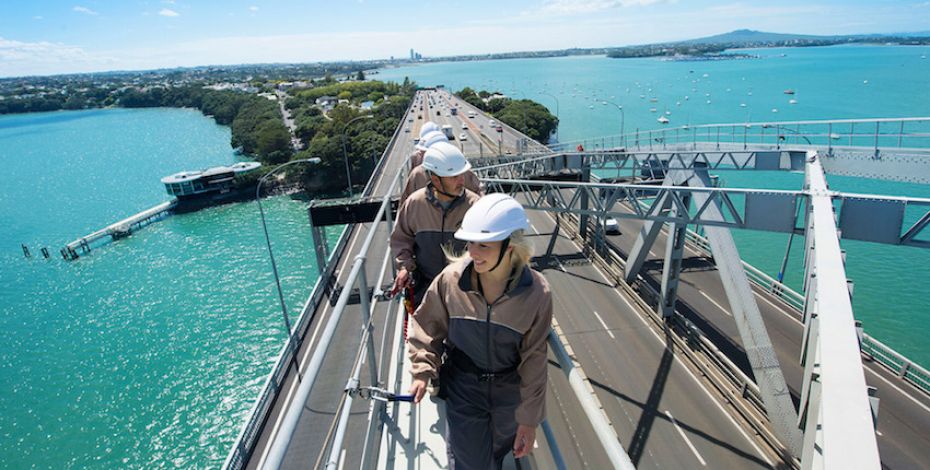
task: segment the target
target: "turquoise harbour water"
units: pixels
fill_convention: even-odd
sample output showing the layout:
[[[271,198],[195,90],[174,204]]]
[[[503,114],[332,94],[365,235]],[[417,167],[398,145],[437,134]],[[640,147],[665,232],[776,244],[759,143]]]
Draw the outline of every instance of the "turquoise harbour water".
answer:
[[[670,126],[757,121],[775,121],[930,116],[930,60],[920,58],[930,54],[930,47],[859,46],[743,50],[760,58],[743,60],[674,62],[655,59],[611,59],[600,56],[437,63],[381,70],[370,78],[401,82],[406,76],[423,86],[443,85],[453,92],[467,86],[535,100],[560,115],[559,141],[568,141],[620,134],[621,114],[616,107],[602,104],[605,99],[624,107],[624,131],[659,129],[657,118],[669,110]],[[847,251],[847,273],[855,284],[853,303],[857,318],[862,321],[867,332],[925,366],[930,365],[930,350],[926,350],[925,339],[930,336],[930,310],[924,293],[930,290],[930,250],[850,241],[841,243]],[[774,277],[781,267],[788,235],[739,230],[732,231],[742,258]],[[928,186],[829,176],[830,188],[850,192],[930,197]],[[799,189],[803,183],[802,174],[719,172],[725,186]],[[785,281],[798,290],[803,271],[800,255],[804,241],[802,236],[794,239]],[[916,220],[917,213],[907,213],[908,220]],[[795,91],[794,95],[783,94],[787,88]]]
[[[64,243],[167,199],[158,178],[173,172],[238,161],[229,146],[230,131],[191,109],[110,109],[6,116],[0,118],[0,296],[0,468],[215,468],[221,465],[284,342],[284,331],[255,203],[233,204],[166,218],[72,263],[62,262],[57,251]],[[652,59],[618,60],[594,57],[433,64],[382,71],[371,78],[403,80],[405,74],[423,84],[514,90],[555,109],[555,99],[536,92],[543,89],[559,98],[562,141],[618,133],[620,113],[592,98],[592,93],[625,106],[626,130],[657,128],[651,106],[670,110],[673,125],[745,120],[910,116],[930,114],[930,61],[920,59],[930,48],[860,47],[760,50],[763,59],[720,62],[664,62]],[[849,252],[848,269],[857,286],[853,303],[868,332],[924,364],[930,363],[922,342],[930,333],[930,311],[920,295],[930,287],[926,274],[930,251],[844,241]],[[266,199],[265,206],[289,310],[295,316],[317,277],[304,203],[281,197]],[[773,275],[779,267],[787,236],[734,230],[743,257]],[[831,177],[832,186],[844,190],[930,197],[927,187]],[[800,187],[800,174],[722,174],[727,186]],[[796,258],[789,267],[788,282],[798,281],[800,265]],[[650,86],[661,101],[655,104],[638,98]],[[795,88],[798,105],[788,106],[784,88]],[[33,259],[23,259],[20,242],[31,247]],[[682,107],[673,106],[685,93],[694,96]],[[45,245],[54,257],[45,261],[38,252]],[[713,105],[694,98],[711,92]],[[327,236],[333,242],[339,234],[334,229]],[[804,241],[796,238],[794,255]]]
[[[113,109],[0,117],[0,229],[0,468],[215,468],[221,465],[284,342],[284,331],[256,203],[232,204],[165,218],[126,238],[97,248],[74,263],[61,260],[58,249],[71,240],[169,198],[158,178],[177,171],[238,161],[229,145],[230,131],[193,110],[165,109],[127,110]],[[294,318],[316,279],[315,261],[304,203],[284,197],[265,199],[265,209],[290,312]],[[19,243],[27,243],[34,255],[30,260],[23,257]],[[45,245],[54,257],[45,261],[38,251]]]

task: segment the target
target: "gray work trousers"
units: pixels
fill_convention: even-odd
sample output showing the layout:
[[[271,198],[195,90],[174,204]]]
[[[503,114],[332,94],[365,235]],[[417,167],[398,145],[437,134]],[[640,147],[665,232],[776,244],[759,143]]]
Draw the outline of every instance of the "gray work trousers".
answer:
[[[441,386],[446,388],[447,435],[446,435],[449,466],[451,470],[473,470],[501,469],[504,459],[512,450],[517,428],[515,417],[515,411],[520,401],[520,377],[515,371],[491,382],[479,381],[477,375],[459,370],[448,362],[442,366],[451,368],[443,373]]]

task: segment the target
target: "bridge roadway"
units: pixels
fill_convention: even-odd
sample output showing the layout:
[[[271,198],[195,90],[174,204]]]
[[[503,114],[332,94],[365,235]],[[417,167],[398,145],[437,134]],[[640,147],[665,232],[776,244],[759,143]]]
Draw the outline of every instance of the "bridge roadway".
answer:
[[[866,383],[878,389],[877,396],[881,399],[878,418],[878,442],[883,468],[894,469],[926,468],[930,459],[930,396],[902,379],[877,362],[864,361]],[[682,262],[682,275],[678,290],[679,300],[676,309],[700,327],[716,345],[730,357],[747,375],[752,376],[721,280],[714,264],[706,255],[688,247]],[[753,290],[787,382],[796,403],[801,389],[803,369],[799,363],[803,326],[799,313],[770,293],[754,285]],[[643,268],[643,274],[657,290],[660,284],[666,238],[663,230],[650,252]],[[609,241],[625,258],[632,248],[643,221],[620,218],[621,234],[608,236]],[[795,249],[803,249],[803,239],[795,240]]]
[[[755,440],[749,431],[723,410],[726,406],[688,366],[636,309],[638,304],[613,286],[596,267],[584,261],[577,244],[561,235],[554,247],[558,262],[541,265],[553,288],[556,316],[624,445],[639,468],[745,468],[774,466],[778,460]],[[317,459],[349,372],[359,337],[360,312],[350,306],[344,315],[315,386],[307,402],[284,462],[284,468],[307,468]],[[609,463],[562,374],[551,361],[548,415],[569,468],[609,468]],[[382,195],[412,150],[412,139],[425,119],[442,118],[441,123],[474,125],[463,111],[458,116],[436,115],[425,104],[422,113],[416,106],[410,111],[423,117],[410,123],[410,134],[402,132],[375,183],[373,194]],[[368,403],[358,399],[353,405],[342,466],[355,469],[360,462]],[[283,408],[291,399],[297,384],[291,372],[282,388],[283,399],[277,399],[248,467],[260,467],[267,452],[269,438],[276,432]],[[707,289],[714,302],[690,299],[706,289],[689,290],[691,267],[690,260],[681,291],[684,306],[694,306],[708,316],[719,314],[722,290]],[[307,337],[298,355],[303,369],[308,361],[321,325],[326,322],[333,309],[324,300],[308,326]],[[336,269],[337,283],[342,284],[367,228],[366,224],[352,227],[349,244]],[[530,213],[538,253],[544,250],[554,223],[548,213]],[[386,249],[387,229],[381,226],[366,267],[372,285],[382,256]],[[380,344],[380,333],[384,332],[384,303],[378,303],[375,318],[376,344]],[[783,364],[796,364],[799,347],[779,353]],[[893,452],[908,455],[929,448],[924,446],[902,445]],[[613,240],[621,248],[634,229],[624,224],[623,235]],[[483,132],[489,140],[497,133],[479,125],[474,132]],[[925,436],[930,427],[917,425],[911,433]],[[905,462],[927,462],[917,455]],[[538,455],[542,468],[548,456]],[[791,383],[800,377],[788,373]],[[478,155],[474,147],[468,155]],[[904,385],[892,378],[898,388]]]
[[[560,236],[554,252],[562,262],[543,270],[553,287],[556,316],[623,442],[639,468],[739,468],[768,467],[776,459],[753,441],[747,431],[723,411],[723,403],[677,358],[673,348],[667,348],[664,338],[651,330],[640,314],[634,312],[635,302],[614,288],[594,266],[586,263],[575,265],[565,260],[582,258],[579,247],[569,239]],[[345,313],[312,392],[306,404],[284,461],[283,468],[306,468],[317,460],[354,358],[361,323],[359,309],[350,307]],[[548,417],[569,468],[607,468],[611,467],[565,378],[552,359],[549,374]],[[270,437],[276,432],[285,405],[290,401],[297,385],[291,372],[282,387],[284,399],[277,400],[247,467],[258,469],[266,456]],[[352,450],[344,454],[343,468],[359,467],[368,403],[358,399],[353,405],[345,447]],[[397,142],[375,184],[374,195],[383,193],[412,150],[412,139],[404,139],[401,132],[401,142]],[[322,302],[308,327],[307,338],[298,354],[303,369],[314,349],[317,333],[333,311],[328,302]],[[352,227],[353,233],[337,269],[337,281],[342,285],[367,228],[366,224]],[[546,213],[531,213],[537,251],[544,250],[554,222]],[[388,234],[381,224],[366,269],[373,284]],[[378,304],[374,330],[384,332],[384,304]],[[538,455],[539,462],[548,462],[548,455]],[[545,443],[536,453],[544,454]],[[460,116],[447,118],[470,119]]]

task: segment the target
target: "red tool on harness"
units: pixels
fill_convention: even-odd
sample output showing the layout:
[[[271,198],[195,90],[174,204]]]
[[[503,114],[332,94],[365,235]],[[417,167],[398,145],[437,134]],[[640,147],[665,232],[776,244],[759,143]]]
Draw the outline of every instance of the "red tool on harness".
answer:
[[[413,315],[414,311],[414,292],[412,286],[407,286],[404,290],[404,300],[403,300],[405,311],[404,321],[403,325],[403,329],[404,341],[407,342],[407,335],[408,329],[409,317]]]

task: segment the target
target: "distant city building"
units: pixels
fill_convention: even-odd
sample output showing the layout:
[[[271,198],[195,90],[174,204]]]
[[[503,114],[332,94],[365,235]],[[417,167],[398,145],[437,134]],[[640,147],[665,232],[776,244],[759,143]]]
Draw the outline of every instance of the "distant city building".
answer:
[[[413,48],[411,48],[410,51],[410,60],[415,60],[416,58],[416,54]]]

